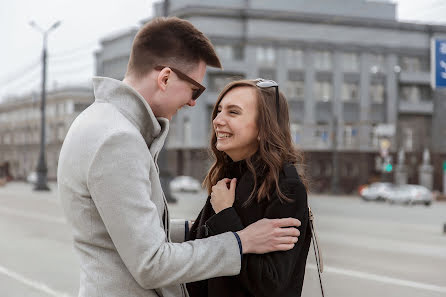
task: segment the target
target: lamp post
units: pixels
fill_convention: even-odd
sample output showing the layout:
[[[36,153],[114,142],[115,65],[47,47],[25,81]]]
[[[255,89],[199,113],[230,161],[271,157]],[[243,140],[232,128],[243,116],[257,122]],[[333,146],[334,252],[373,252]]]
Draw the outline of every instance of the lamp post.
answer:
[[[332,157],[333,155],[332,164],[333,171],[332,169],[331,190],[332,194],[339,194],[339,167],[338,144],[337,139],[338,135],[337,131],[338,127],[338,119],[337,115],[334,115],[331,122],[332,128],[332,144],[333,150]]]
[[[177,200],[171,193],[169,185],[171,180],[171,176],[170,173],[168,169],[167,150],[166,148],[163,148],[160,152],[158,159],[158,164],[160,168],[160,179],[163,191],[166,198],[166,201],[170,203],[174,203],[178,201]],[[163,11],[164,17],[168,17],[169,12],[170,4],[168,0],[164,0]]]
[[[30,23],[31,26],[42,34],[43,38],[42,61],[42,76],[41,99],[41,124],[40,147],[40,153],[37,168],[37,182],[35,185],[34,190],[39,191],[48,191],[50,190],[47,184],[47,169],[45,157],[45,112],[46,90],[46,75],[47,41],[47,37],[50,32],[55,29],[62,23],[58,21],[53,24],[46,30],[43,29],[34,22],[32,20]]]

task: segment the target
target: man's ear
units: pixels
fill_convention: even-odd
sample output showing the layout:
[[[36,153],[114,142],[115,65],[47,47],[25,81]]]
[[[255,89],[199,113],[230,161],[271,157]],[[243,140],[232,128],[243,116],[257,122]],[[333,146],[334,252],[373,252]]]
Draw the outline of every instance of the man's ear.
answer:
[[[171,70],[167,67],[160,71],[160,72],[158,75],[157,80],[157,84],[159,89],[163,91],[164,91],[167,89],[167,85],[171,74]]]

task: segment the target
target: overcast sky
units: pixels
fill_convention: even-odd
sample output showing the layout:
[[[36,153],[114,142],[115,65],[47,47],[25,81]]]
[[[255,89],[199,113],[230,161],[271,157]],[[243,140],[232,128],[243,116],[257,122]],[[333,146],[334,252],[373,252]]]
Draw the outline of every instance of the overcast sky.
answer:
[[[93,54],[99,47],[99,40],[112,34],[138,26],[140,20],[148,18],[152,15],[152,3],[160,1],[139,0],[9,0],[1,0],[0,9],[0,34],[2,42],[0,58],[0,98],[9,94],[19,95],[40,88],[41,67],[40,66],[42,41],[42,35],[28,24],[32,20],[45,29],[58,20],[62,21],[60,27],[50,33],[48,41],[49,58],[47,88],[53,87],[57,80],[57,85],[80,83],[87,83],[88,79],[94,74],[94,61]],[[397,14],[399,20],[446,24],[446,0],[398,0]]]

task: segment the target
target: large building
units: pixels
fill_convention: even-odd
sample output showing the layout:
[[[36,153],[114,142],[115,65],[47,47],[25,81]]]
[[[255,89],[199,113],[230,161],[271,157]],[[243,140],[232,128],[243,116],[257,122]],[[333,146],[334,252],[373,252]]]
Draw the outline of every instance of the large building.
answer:
[[[26,178],[31,172],[36,171],[40,150],[40,129],[41,125],[40,102],[40,94],[35,93],[18,97],[12,97],[8,99],[0,104],[0,164],[8,161],[10,172],[13,178],[20,179]],[[48,169],[48,177],[51,181],[56,179],[59,154],[65,136],[72,122],[80,112],[93,102],[93,91],[91,86],[77,86],[75,87],[66,87],[53,90],[47,93],[46,102],[46,161]]]
[[[434,168],[434,188],[440,190],[442,181],[442,164],[446,157],[446,113],[445,92],[432,91],[429,85],[430,73],[430,38],[446,36],[446,26],[397,22],[395,4],[384,1],[346,0],[286,0],[266,1],[232,0],[228,1],[208,0],[170,0],[168,4],[168,14],[189,20],[212,40],[221,59],[225,70],[208,69],[204,83],[208,88],[195,107],[180,111],[172,121],[167,145],[169,170],[174,174],[183,174],[203,178],[209,164],[207,152],[210,129],[211,111],[219,92],[226,83],[233,79],[262,77],[276,80],[289,101],[291,120],[291,129],[295,143],[306,153],[307,171],[313,179],[313,191],[328,191],[334,176],[336,177],[343,192],[354,191],[358,185],[380,177],[383,161],[395,165],[397,151],[405,151],[408,183],[419,183],[418,169],[422,162],[423,151],[429,150]],[[135,30],[131,30],[102,40],[102,49],[96,53],[97,74],[123,79]],[[155,17],[164,14],[164,2],[154,4]],[[391,158],[382,159],[383,153]]]

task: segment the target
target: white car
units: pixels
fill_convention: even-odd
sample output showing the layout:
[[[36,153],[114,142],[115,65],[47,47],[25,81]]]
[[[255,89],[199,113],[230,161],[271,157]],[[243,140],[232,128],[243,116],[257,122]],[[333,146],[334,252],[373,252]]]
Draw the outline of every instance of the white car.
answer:
[[[395,186],[387,196],[386,198],[390,203],[413,204],[423,204],[427,206],[431,205],[433,199],[433,195],[431,191],[425,187],[420,185],[405,184],[403,185]]]
[[[388,194],[394,186],[392,183],[384,182],[376,182],[362,188],[359,193],[362,199],[366,201],[384,201],[388,195]]]
[[[170,183],[170,190],[173,192],[198,192],[203,189],[202,188],[200,182],[192,177],[188,176],[176,176]]]
[[[26,178],[26,181],[29,183],[35,184],[37,183],[38,175],[37,177],[37,172],[33,171],[31,172],[30,172]]]

